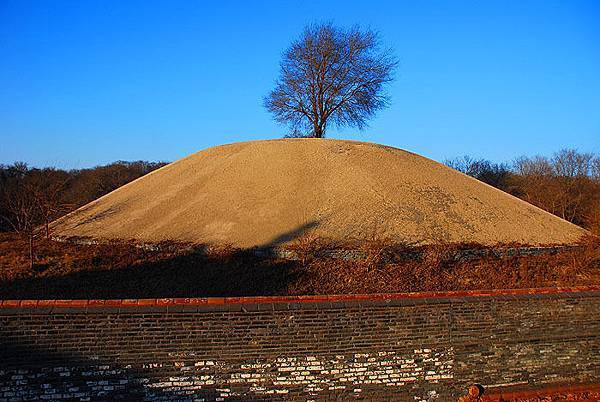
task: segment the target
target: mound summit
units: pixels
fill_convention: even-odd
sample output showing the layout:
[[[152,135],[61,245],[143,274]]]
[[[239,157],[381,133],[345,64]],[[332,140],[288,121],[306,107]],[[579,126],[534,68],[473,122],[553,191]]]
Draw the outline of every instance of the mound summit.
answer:
[[[230,244],[237,247],[276,246],[288,243],[305,233],[333,240],[341,240],[382,238],[409,243],[426,244],[440,242],[475,242],[488,245],[513,242],[532,245],[573,243],[585,233],[583,229],[512,196],[429,159],[400,149],[370,143],[323,139],[281,139],[230,144],[202,150],[148,174],[84,206],[53,223],[55,234],[62,236],[82,236],[106,239],[134,239],[144,241],[174,240],[213,244]]]

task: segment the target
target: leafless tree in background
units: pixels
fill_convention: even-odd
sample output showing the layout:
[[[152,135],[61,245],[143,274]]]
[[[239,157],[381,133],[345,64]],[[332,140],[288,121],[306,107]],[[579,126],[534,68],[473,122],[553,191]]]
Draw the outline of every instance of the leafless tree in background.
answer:
[[[596,156],[592,161],[591,168],[591,177],[596,181],[600,182],[600,156]]]
[[[527,157],[523,156],[516,158],[513,165],[514,167],[515,173],[525,176],[549,176],[554,174],[554,170],[551,163],[550,159],[547,157],[538,155],[533,157]]]
[[[594,158],[594,155],[590,153],[583,153],[573,149],[562,149],[554,154],[552,160],[552,164],[556,175],[562,177],[583,177],[591,175],[592,166],[592,162]]]
[[[307,26],[301,37],[286,50],[280,68],[280,75],[275,88],[264,100],[265,108],[273,114],[276,121],[291,126],[292,136],[315,137],[320,138],[325,136],[327,127],[333,123],[338,127],[351,126],[361,129],[365,127],[368,119],[372,118],[376,112],[388,104],[389,98],[384,92],[384,88],[392,79],[392,75],[397,63],[390,50],[381,49],[380,42],[377,34],[370,30],[362,30],[357,27],[346,30],[335,27],[330,23]]]
[[[563,149],[554,153],[551,158],[542,156],[526,157],[521,157],[516,159],[514,164],[516,172],[523,175],[554,175],[560,177],[580,177],[593,176],[594,164],[596,159],[592,153],[583,153],[573,149]]]
[[[67,172],[52,168],[46,168],[44,169],[36,169],[32,171],[29,178],[31,188],[34,193],[34,196],[39,208],[42,222],[46,239],[50,238],[50,223],[74,207],[70,204],[63,202],[63,195],[69,182],[72,178]]]
[[[444,164],[516,196],[564,219],[592,230],[600,234],[600,158],[591,153],[583,153],[573,149],[564,149],[554,153],[551,157],[539,156],[517,158],[511,168],[502,164],[495,164],[485,160],[477,160],[467,156],[445,161]]]
[[[448,159],[444,161],[446,165],[465,174],[470,176],[504,191],[508,191],[508,182],[507,182],[511,172],[509,166],[495,163],[482,159],[477,160],[467,155],[453,159]]]
[[[551,158],[539,156],[518,158],[515,162],[514,168],[518,176],[514,176],[512,181],[519,190],[520,194],[516,194],[525,200],[546,210],[566,220],[582,225],[587,222],[589,227],[595,218],[594,205],[600,202],[599,183],[594,180],[594,155],[590,153],[583,153],[573,149],[563,149],[553,154]]]
[[[47,228],[46,233],[49,237],[49,223],[63,215],[107,193],[152,171],[165,165],[165,162],[153,162],[137,161],[131,162],[119,161],[108,165],[79,170],[66,170],[54,168],[29,168],[25,163],[17,162],[12,165],[0,165],[0,218],[0,231],[14,231],[14,226],[8,222],[15,219],[8,207],[11,198],[8,194],[17,194],[24,188],[22,183],[28,183],[29,187],[35,190],[35,196],[43,212],[44,219],[42,223]]]
[[[36,241],[43,233],[47,240],[50,236],[50,223],[70,211],[95,199],[120,186],[164,165],[162,162],[156,163],[140,161],[132,162],[121,161],[105,166],[99,166],[91,169],[75,170],[64,170],[53,168],[29,168],[26,163],[18,162],[8,166],[0,165],[0,232],[7,231],[19,233],[29,242],[29,261],[32,269],[34,265]]]
[[[42,221],[42,215],[39,202],[36,196],[37,190],[34,184],[27,180],[27,176],[17,176],[15,184],[3,190],[2,194],[4,207],[4,213],[1,217],[14,231],[27,238],[29,245],[29,254],[30,268],[34,269],[34,240],[37,233],[37,227]]]

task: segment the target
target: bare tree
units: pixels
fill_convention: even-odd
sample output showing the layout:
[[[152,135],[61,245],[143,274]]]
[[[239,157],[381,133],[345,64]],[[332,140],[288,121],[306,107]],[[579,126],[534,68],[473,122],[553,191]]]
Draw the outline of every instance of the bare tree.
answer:
[[[591,175],[592,179],[598,182],[600,182],[600,156],[596,156],[592,161],[591,166]]]
[[[483,159],[478,160],[468,156],[443,161],[446,165],[507,192],[575,224],[582,225],[596,232],[600,231],[600,158],[592,153],[584,153],[571,149],[564,149],[554,153],[551,157],[539,156],[517,158],[511,167],[507,165],[493,163]]]
[[[518,174],[526,176],[548,176],[553,175],[554,170],[551,161],[547,157],[538,155],[533,157],[527,157],[523,156],[516,159],[513,164],[515,172]]]
[[[443,163],[448,166],[463,173],[502,190],[508,191],[508,180],[511,174],[509,165],[494,163],[484,159],[477,160],[467,155],[453,159],[446,159]]]
[[[593,211],[594,205],[600,201],[599,183],[594,181],[594,155],[590,153],[583,153],[570,149],[564,149],[557,152],[550,158],[541,156],[517,158],[513,167],[517,175],[512,178],[513,187],[519,190],[515,195],[562,218],[581,225],[587,223],[589,228],[596,219]]]
[[[333,123],[338,127],[353,126],[363,129],[376,112],[388,104],[389,98],[384,92],[384,88],[392,79],[392,75],[397,63],[390,50],[381,49],[379,37],[375,32],[354,27],[348,30],[338,28],[329,23],[306,26],[301,37],[297,40],[285,51],[280,68],[280,75],[275,88],[264,100],[265,108],[273,114],[276,121],[290,126],[293,136],[324,137],[328,125]]]
[[[3,220],[9,224],[14,231],[26,237],[29,243],[29,254],[30,268],[33,269],[34,265],[34,240],[36,236],[38,226],[42,221],[42,214],[39,202],[36,196],[37,192],[35,185],[24,178],[18,177],[16,185],[11,186],[5,190],[2,194],[5,207],[5,215],[2,216]]]
[[[30,187],[33,194],[38,205],[45,234],[47,240],[50,236],[50,222],[72,209],[74,206],[63,201],[63,194],[72,178],[67,172],[52,168],[46,168],[44,169],[34,169],[30,175],[29,179],[31,183]]]
[[[572,149],[562,149],[554,154],[552,160],[553,167],[556,175],[566,177],[582,177],[591,175],[593,157],[595,156],[591,153],[582,153]]]

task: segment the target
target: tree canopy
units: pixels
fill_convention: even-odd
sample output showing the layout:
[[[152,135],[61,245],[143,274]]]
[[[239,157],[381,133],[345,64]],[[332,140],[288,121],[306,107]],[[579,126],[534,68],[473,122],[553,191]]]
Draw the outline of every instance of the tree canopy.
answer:
[[[351,126],[363,129],[376,112],[388,105],[389,99],[384,90],[386,85],[392,81],[392,75],[397,63],[390,50],[381,48],[379,37],[376,32],[355,27],[348,30],[338,28],[329,23],[307,26],[300,38],[293,42],[285,52],[280,67],[280,74],[275,87],[264,100],[265,108],[273,114],[276,121],[288,125],[291,129],[291,136],[314,137],[324,137],[328,126],[334,124],[338,127]]]

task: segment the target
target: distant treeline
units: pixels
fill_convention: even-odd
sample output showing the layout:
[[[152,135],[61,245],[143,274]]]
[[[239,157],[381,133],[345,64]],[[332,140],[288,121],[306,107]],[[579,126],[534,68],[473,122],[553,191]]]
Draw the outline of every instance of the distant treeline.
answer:
[[[0,231],[14,231],[26,233],[41,225],[47,230],[48,223],[81,206],[104,195],[125,184],[150,172],[166,164],[162,162],[151,162],[139,161],[131,162],[119,161],[109,165],[77,170],[65,170],[54,168],[29,168],[26,163],[19,162],[9,165],[0,165]]]
[[[522,199],[564,219],[598,233],[600,229],[600,157],[591,153],[584,153],[571,149],[564,149],[555,153],[550,157],[542,156],[524,157],[517,158],[512,164],[494,163],[484,159],[474,159],[468,156],[444,161],[446,165]]]

